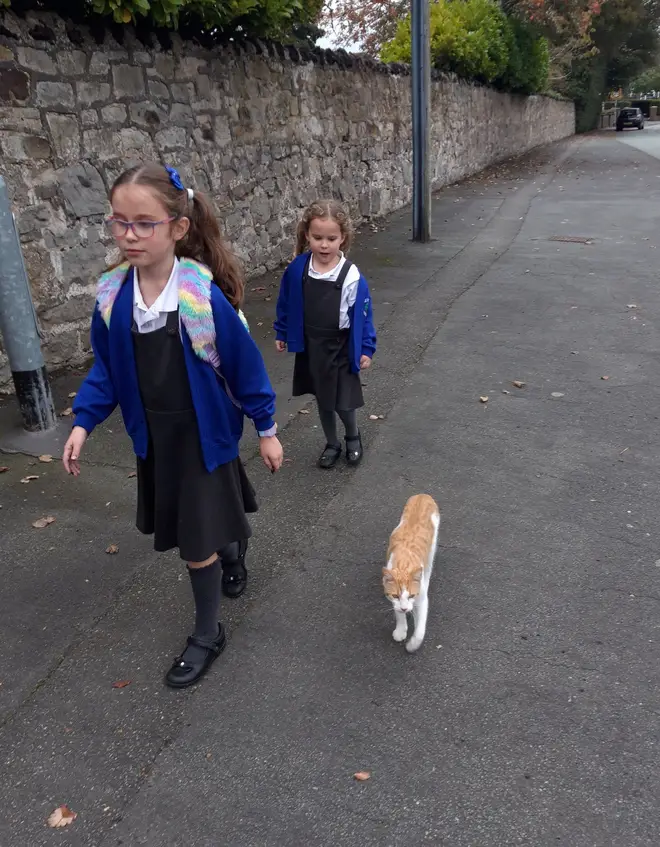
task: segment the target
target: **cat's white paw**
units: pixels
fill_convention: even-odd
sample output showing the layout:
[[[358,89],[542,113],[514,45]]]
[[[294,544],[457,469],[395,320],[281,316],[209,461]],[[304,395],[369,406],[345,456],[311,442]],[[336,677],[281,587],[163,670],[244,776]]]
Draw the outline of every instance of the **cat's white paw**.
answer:
[[[421,647],[423,640],[424,639],[413,635],[405,645],[407,652],[412,653],[416,651]]]
[[[397,627],[393,632],[392,637],[397,642],[401,642],[405,640],[407,635],[407,629],[401,629]]]

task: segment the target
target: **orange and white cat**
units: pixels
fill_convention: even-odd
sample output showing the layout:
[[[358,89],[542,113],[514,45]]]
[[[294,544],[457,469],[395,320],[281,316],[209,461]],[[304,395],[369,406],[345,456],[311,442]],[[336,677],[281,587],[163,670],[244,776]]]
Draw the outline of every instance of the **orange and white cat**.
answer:
[[[391,535],[387,557],[387,567],[383,569],[383,585],[386,595],[393,605],[396,619],[396,627],[393,632],[394,641],[403,642],[408,635],[407,613],[412,612],[414,620],[414,631],[405,646],[408,652],[417,651],[424,640],[428,613],[428,589],[436,552],[440,518],[440,510],[433,498],[424,493],[410,498],[406,504],[400,522]]]

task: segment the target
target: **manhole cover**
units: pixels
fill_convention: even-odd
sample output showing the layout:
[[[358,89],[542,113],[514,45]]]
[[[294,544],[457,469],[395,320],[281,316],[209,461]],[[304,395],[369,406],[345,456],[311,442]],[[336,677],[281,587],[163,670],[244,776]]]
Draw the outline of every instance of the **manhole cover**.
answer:
[[[589,245],[593,243],[592,239],[584,237],[576,236],[571,236],[567,235],[565,236],[559,235],[561,236],[553,236],[548,240],[555,242],[559,242],[581,244]]]

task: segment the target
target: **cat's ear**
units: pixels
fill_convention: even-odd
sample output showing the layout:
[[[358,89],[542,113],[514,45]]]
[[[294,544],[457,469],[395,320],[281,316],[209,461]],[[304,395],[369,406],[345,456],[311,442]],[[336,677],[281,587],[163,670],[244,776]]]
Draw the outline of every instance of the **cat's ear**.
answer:
[[[384,567],[382,570],[384,584],[388,584],[389,585],[394,583],[395,581],[390,569]]]

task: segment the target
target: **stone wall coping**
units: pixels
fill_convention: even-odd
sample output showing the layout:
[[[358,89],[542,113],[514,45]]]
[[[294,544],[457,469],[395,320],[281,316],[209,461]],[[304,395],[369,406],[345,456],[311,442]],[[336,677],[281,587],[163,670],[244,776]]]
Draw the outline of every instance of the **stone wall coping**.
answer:
[[[64,18],[54,12],[30,11],[21,14],[10,9],[0,9],[0,45],[10,40],[33,44],[37,48],[46,49],[47,44],[70,50],[103,47],[107,49],[140,51],[146,49],[156,52],[192,55],[206,54],[216,58],[228,54],[235,58],[261,56],[295,64],[311,64],[321,67],[396,76],[410,76],[411,66],[403,62],[385,63],[360,53],[352,53],[342,48],[330,49],[302,44],[285,44],[266,39],[232,37],[223,42],[202,33],[185,37],[172,30],[115,24],[99,16],[91,17],[87,24]],[[494,88],[475,80],[468,80],[451,73],[431,68],[431,79],[436,82],[445,81],[489,89]],[[528,98],[530,95],[505,92],[512,96]],[[552,99],[560,100],[565,99],[553,92]],[[539,94],[531,96],[544,97],[549,95]]]

